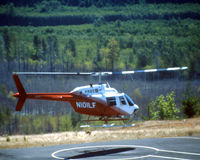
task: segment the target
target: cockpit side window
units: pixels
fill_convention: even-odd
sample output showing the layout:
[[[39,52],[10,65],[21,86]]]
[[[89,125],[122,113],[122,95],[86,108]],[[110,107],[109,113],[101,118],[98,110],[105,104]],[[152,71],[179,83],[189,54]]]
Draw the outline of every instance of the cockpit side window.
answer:
[[[116,98],[114,97],[107,97],[106,100],[107,100],[107,104],[111,106],[117,105],[116,104]]]
[[[129,105],[129,106],[133,106],[134,104],[134,103],[131,98],[127,95],[125,93],[125,96]]]
[[[123,96],[120,96],[119,99],[120,99],[120,103],[123,105],[126,105],[126,102]]]

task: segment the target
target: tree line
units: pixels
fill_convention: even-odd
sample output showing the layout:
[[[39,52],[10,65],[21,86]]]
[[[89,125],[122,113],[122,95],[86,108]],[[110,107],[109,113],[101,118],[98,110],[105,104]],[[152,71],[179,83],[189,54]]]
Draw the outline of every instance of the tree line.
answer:
[[[199,1],[197,0],[122,0],[124,1],[116,0],[54,0],[50,3],[54,4],[59,3],[63,5],[74,6],[85,7],[89,7],[93,5],[98,7],[113,6],[117,5],[118,6],[131,5],[135,4],[148,3],[157,3],[155,4],[162,3],[174,3],[178,4],[187,3],[199,3]],[[32,1],[22,0],[1,0],[0,5],[4,5],[12,3],[16,6],[33,6],[39,3],[46,1],[47,0],[36,0]]]
[[[24,26],[49,26],[70,25],[75,25],[90,24],[94,23],[100,19],[100,18],[103,19],[104,24],[105,23],[115,21],[122,21],[137,20],[141,19],[156,20],[162,19],[166,20],[173,19],[187,19],[187,18],[199,20],[200,18],[200,14],[198,13],[189,12],[185,13],[166,13],[161,15],[157,14],[137,15],[124,15],[118,14],[120,15],[115,14],[111,15],[106,15],[102,17],[81,15],[73,15],[53,16],[47,16],[43,17],[39,16],[30,16],[14,15],[0,14],[1,21],[0,26],[11,26],[15,25]]]
[[[1,21],[0,25],[3,26],[7,25],[10,26],[14,25],[25,26],[49,26],[70,25],[93,24],[98,21],[105,23],[116,21],[145,20],[156,20],[185,19],[189,18],[192,19],[196,19],[196,20],[200,19],[199,9],[198,4],[191,3],[189,4],[183,4],[180,7],[178,4],[174,4],[158,5],[160,4],[152,5],[154,4],[148,5],[140,5],[134,6],[134,5],[118,7],[108,7],[98,8],[94,7],[84,8],[80,9],[76,7],[67,7],[60,4],[52,4],[51,5],[52,1],[44,1],[38,4],[34,7],[17,7],[11,4],[4,6],[0,6],[1,10],[0,15]]]
[[[15,70],[20,71],[73,71],[77,70],[82,71],[99,70],[97,71],[108,70],[112,71],[148,68],[163,68],[171,66],[189,66],[188,78],[192,79],[199,76],[198,65],[199,67],[199,52],[200,48],[198,36],[200,34],[198,21],[186,20],[176,20],[175,19],[168,21],[130,21],[126,22],[118,21],[104,24],[101,20],[93,25],[80,26],[78,30],[76,26],[72,27],[52,27],[38,28],[4,27],[0,28],[0,62],[5,65],[8,73]],[[115,60],[111,58],[116,57]],[[123,36],[127,34],[129,36]],[[180,37],[186,37],[183,39]]]
[[[41,17],[37,17],[19,16],[13,16],[2,14],[0,14],[0,17],[2,20],[0,24],[2,26],[11,26],[15,25],[24,26],[51,26],[68,25],[75,25],[88,24],[93,22],[95,18],[95,17],[78,16],[59,16]],[[197,15],[196,17],[198,17]]]

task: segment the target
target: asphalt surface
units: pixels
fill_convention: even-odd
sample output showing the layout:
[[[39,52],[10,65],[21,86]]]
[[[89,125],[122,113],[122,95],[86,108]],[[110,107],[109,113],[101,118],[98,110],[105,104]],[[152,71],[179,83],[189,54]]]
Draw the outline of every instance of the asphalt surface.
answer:
[[[66,160],[71,159],[92,160],[96,159],[107,160],[127,160],[134,159],[155,160],[164,159],[187,160],[185,159],[200,160],[200,135],[195,137],[187,137],[165,138],[158,138],[146,139],[130,140],[116,141],[96,143],[73,144],[53,146],[37,147],[26,148],[18,149],[0,149],[0,160],[47,160],[51,160],[62,159]]]

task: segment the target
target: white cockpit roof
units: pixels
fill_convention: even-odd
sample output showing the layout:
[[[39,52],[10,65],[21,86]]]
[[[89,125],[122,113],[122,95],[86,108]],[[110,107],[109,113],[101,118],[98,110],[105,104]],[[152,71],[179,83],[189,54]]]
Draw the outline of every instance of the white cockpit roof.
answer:
[[[73,90],[70,92],[78,92],[88,95],[103,94],[106,96],[112,95],[113,96],[114,96],[119,92],[115,89],[110,87],[109,85],[105,84],[96,84],[92,85],[88,85],[79,87],[77,87]]]

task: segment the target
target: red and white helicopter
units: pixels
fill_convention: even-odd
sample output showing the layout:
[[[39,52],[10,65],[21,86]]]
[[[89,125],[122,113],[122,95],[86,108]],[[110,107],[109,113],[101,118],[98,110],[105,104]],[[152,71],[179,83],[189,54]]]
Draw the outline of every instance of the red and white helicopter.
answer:
[[[113,124],[108,124],[108,121],[122,121],[124,122],[131,119],[139,109],[138,105],[134,103],[132,99],[125,93],[118,92],[115,88],[111,88],[109,84],[101,84],[101,76],[109,75],[132,74],[139,72],[148,72],[167,71],[184,70],[188,67],[172,67],[174,68],[156,69],[140,70],[134,71],[112,72],[83,72],[79,73],[73,72],[17,72],[13,73],[13,76],[18,92],[13,95],[14,97],[18,98],[18,102],[16,106],[16,111],[21,111],[26,99],[52,100],[53,101],[65,101],[70,102],[75,111],[79,113],[88,115],[86,122],[93,121],[103,121],[106,123],[100,127],[117,127]],[[26,92],[19,78],[18,74],[33,75],[90,75],[99,76],[99,84],[92,84],[85,86],[77,87],[70,92],[56,93],[26,93]],[[80,127],[99,127],[99,126],[84,125]],[[91,116],[98,116],[100,119],[90,119]],[[122,127],[134,126],[134,124],[130,125],[124,124]]]

